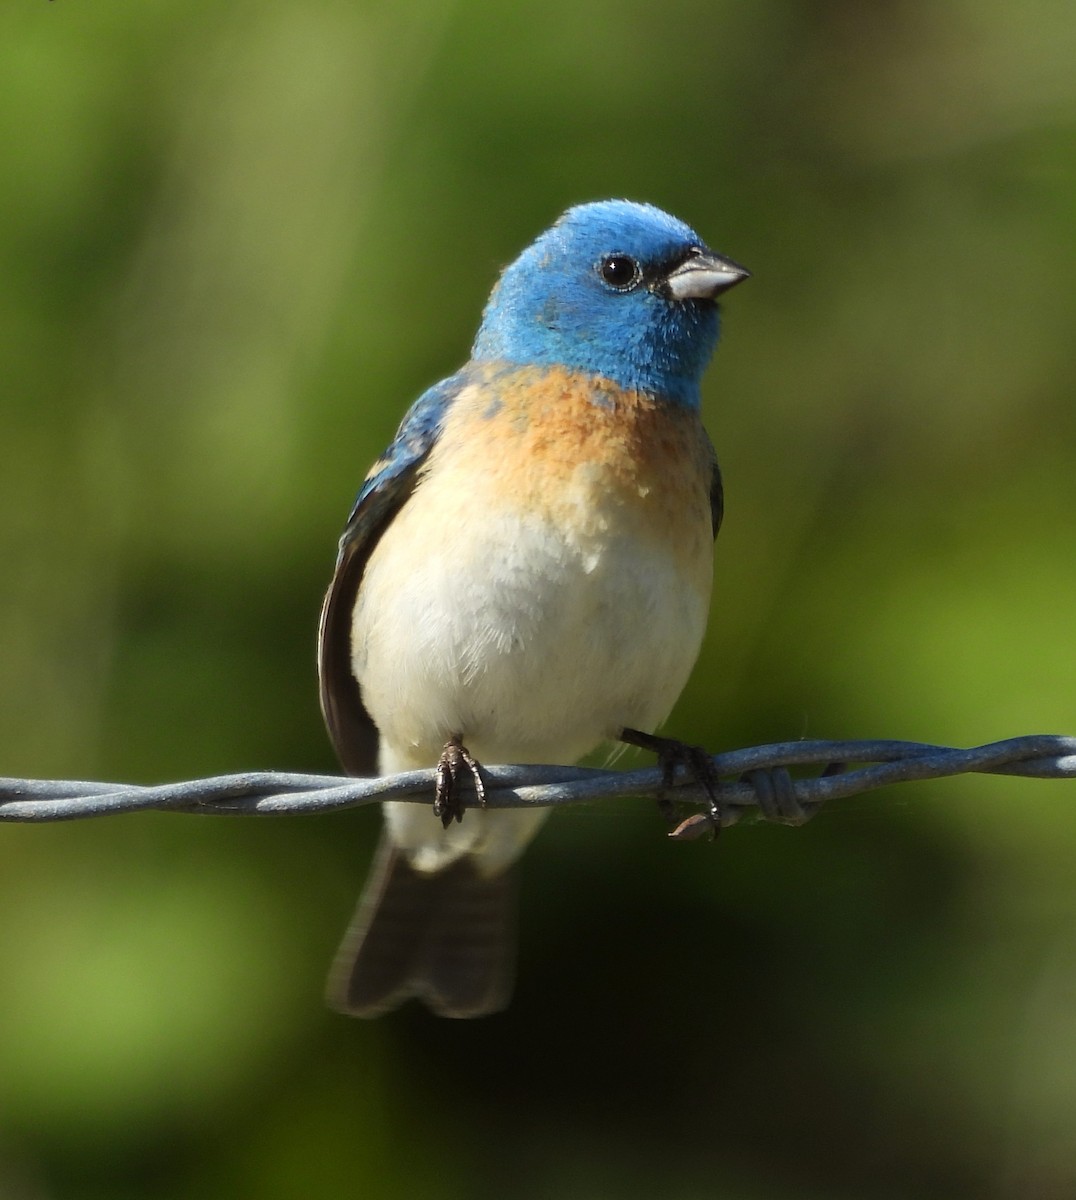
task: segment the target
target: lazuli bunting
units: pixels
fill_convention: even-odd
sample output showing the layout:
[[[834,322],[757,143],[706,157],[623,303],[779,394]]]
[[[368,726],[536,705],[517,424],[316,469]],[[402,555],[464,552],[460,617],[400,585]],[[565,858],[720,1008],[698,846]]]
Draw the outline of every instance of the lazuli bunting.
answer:
[[[344,769],[358,776],[438,766],[436,805],[389,801],[376,864],[330,980],[330,1003],[346,1013],[373,1017],[416,995],[438,1015],[471,1018],[506,1006],[514,975],[514,863],[548,811],[468,809],[465,819],[453,785],[460,770],[472,771],[481,796],[480,763],[571,763],[609,740],[661,747],[651,735],[668,715],[690,674],[704,635],[711,591],[712,547],[723,509],[717,459],[699,416],[699,381],[718,339],[718,296],[749,273],[709,249],[691,228],[656,208],[623,200],[573,207],[505,269],[490,298],[468,364],[417,399],[383,458],[369,472],[350,515],[322,615],[319,646],[322,709]]]

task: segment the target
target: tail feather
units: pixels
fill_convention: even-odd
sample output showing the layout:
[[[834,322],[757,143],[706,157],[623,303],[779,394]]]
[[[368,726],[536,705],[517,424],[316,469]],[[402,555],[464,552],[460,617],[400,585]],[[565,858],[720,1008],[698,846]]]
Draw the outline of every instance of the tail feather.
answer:
[[[331,1006],[352,1016],[373,1017],[393,1009],[410,997],[418,997],[438,1016],[462,1018],[483,1016],[507,1007],[514,979],[516,890],[514,868],[488,878],[480,873],[472,858],[463,857],[437,873],[418,872],[384,835],[370,878],[330,975],[328,998]]]

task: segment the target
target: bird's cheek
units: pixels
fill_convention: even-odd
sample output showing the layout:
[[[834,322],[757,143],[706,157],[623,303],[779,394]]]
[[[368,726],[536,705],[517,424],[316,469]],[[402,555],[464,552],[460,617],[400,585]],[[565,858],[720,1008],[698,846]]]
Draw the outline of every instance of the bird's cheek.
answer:
[[[537,317],[538,323],[548,328],[556,328],[560,319],[560,305],[555,297],[550,297],[538,308]]]

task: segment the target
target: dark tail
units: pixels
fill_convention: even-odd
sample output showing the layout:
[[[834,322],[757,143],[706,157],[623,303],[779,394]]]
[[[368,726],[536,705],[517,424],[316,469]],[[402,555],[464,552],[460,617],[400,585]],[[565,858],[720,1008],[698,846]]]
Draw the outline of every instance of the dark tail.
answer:
[[[393,1009],[410,997],[418,997],[438,1016],[461,1018],[479,1017],[499,1011],[508,1005],[514,979],[516,886],[514,867],[490,878],[479,873],[472,858],[464,857],[438,873],[416,872],[383,834],[371,875],[333,967],[328,986],[328,1004],[345,1014],[372,1018]]]

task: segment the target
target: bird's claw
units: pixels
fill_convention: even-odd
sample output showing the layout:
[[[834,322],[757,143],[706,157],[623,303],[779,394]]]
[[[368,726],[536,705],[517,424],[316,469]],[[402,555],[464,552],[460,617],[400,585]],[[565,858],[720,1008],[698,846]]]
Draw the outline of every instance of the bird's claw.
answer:
[[[696,812],[680,822],[669,832],[668,837],[673,840],[684,841],[697,840],[704,837],[716,837],[721,827],[718,820],[709,812]]]
[[[669,836],[678,840],[691,840],[709,832],[716,836],[723,824],[724,813],[718,797],[720,781],[712,758],[706,749],[676,740],[625,728],[621,733],[620,740],[656,754],[662,771],[662,782],[658,797],[658,809],[670,824],[676,823],[678,814],[668,792],[674,787],[677,768],[685,768],[706,791],[709,802],[707,812],[694,815],[678,823]]]
[[[453,820],[461,822],[466,806],[459,787],[459,778],[465,767],[470,773],[479,805],[484,805],[486,800],[485,786],[481,776],[479,764],[462,743],[461,739],[457,736],[450,739],[444,746],[436,768],[436,783],[433,810],[435,816],[441,820],[443,828],[447,829]]]

